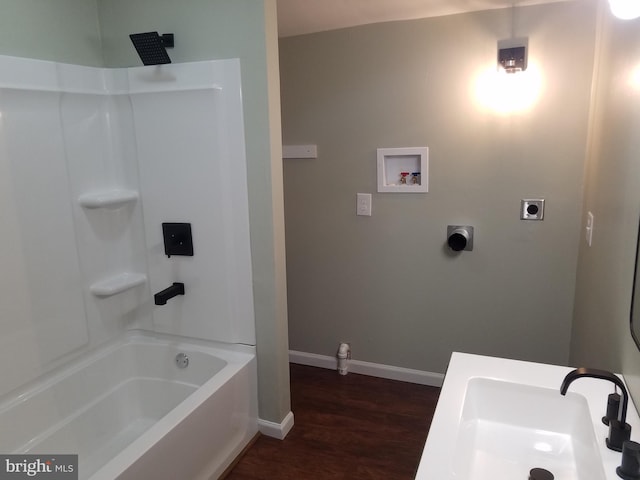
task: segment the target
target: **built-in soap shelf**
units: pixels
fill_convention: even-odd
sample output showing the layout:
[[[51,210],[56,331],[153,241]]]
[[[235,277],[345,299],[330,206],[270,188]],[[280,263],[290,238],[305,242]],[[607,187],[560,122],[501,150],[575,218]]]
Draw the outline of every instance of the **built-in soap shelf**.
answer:
[[[136,287],[143,284],[148,280],[146,274],[128,272],[124,272],[101,280],[91,285],[90,290],[95,296],[102,297],[109,297]]]
[[[137,201],[138,197],[138,192],[134,190],[116,189],[84,193],[78,199],[79,204],[84,208],[93,209],[103,208],[108,209],[116,209],[133,202]]]
[[[379,148],[377,151],[377,170],[378,192],[415,193],[423,193],[428,192],[428,147],[404,147],[402,148]]]

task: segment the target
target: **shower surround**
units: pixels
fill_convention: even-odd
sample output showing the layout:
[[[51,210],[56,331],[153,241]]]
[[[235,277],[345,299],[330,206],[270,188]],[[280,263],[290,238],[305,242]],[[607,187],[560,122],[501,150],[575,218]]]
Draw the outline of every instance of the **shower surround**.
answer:
[[[136,330],[154,332],[177,344],[187,337],[214,344],[244,344],[253,352],[255,343],[244,138],[239,60],[224,60],[123,69],[103,69],[0,56],[0,213],[3,242],[0,257],[0,416],[17,404],[16,394],[28,399],[46,382],[81,364],[106,345],[123,340]],[[162,222],[191,222],[195,256],[167,258],[164,254]],[[246,439],[256,432],[255,368],[249,368],[247,426]],[[153,294],[175,282],[184,282],[186,293],[161,306],[153,305]],[[50,411],[63,411],[61,397],[50,396]],[[28,451],[28,441],[14,449],[16,453]],[[17,433],[2,429],[0,441]]]

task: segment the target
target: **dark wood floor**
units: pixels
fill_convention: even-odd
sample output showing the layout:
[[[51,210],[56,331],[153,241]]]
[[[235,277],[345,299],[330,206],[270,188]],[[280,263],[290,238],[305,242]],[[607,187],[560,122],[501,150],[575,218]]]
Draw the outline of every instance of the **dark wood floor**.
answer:
[[[414,478],[440,390],[436,388],[350,373],[343,377],[335,371],[291,364],[291,379],[292,410],[295,416],[295,426],[283,441],[261,435],[225,479],[229,480],[274,480],[373,479],[398,480]]]

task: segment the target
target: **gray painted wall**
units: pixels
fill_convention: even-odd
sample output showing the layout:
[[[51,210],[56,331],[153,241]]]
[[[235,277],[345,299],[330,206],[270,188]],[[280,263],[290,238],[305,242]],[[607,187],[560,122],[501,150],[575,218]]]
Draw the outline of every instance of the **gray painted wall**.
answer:
[[[452,350],[563,364],[568,363],[581,217],[582,195],[594,53],[597,2],[582,1],[518,8],[514,15],[514,35],[529,37],[529,59],[544,75],[540,100],[530,111],[503,116],[482,108],[474,100],[474,86],[480,72],[495,65],[497,41],[511,36],[511,9],[498,10],[420,20],[380,24],[281,39],[280,46],[284,144],[318,144],[319,158],[310,160],[285,160],[285,201],[290,349],[333,356],[340,341],[351,342],[355,359],[443,373]],[[430,150],[430,191],[426,194],[376,193],[376,147],[428,146]],[[447,224],[471,224],[477,229],[474,250],[452,258],[444,247]],[[520,198],[544,197],[548,203],[544,222],[519,221]],[[356,192],[373,193],[373,217],[355,216]]]
[[[579,261],[576,286],[575,309],[571,349],[571,363],[580,366],[590,366],[623,372],[637,406],[640,399],[640,354],[629,333],[629,319],[640,207],[640,100],[640,20],[622,21],[614,19],[604,4],[600,22],[600,48],[597,58],[599,76],[594,101],[594,117],[587,166],[583,219],[590,210],[595,216],[592,246],[588,247],[581,236]]]
[[[0,0],[0,54],[7,55],[91,66],[102,66],[102,56],[97,7],[97,0],[56,0],[55,2],[39,0]]]

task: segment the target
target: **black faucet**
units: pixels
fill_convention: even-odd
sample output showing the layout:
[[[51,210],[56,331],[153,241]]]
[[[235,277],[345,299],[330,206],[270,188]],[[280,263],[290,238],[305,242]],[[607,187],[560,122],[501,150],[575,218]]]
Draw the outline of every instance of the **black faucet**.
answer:
[[[154,295],[154,300],[156,305],[166,305],[167,301],[172,298],[178,295],[184,295],[185,293],[184,283],[174,282],[171,286],[159,292]]]
[[[562,383],[560,389],[560,394],[565,395],[570,384],[575,380],[582,377],[596,378],[610,381],[616,385],[622,391],[622,403],[619,408],[617,418],[609,420],[609,435],[606,440],[606,444],[608,448],[616,451],[622,451],[622,447],[624,442],[630,439],[631,431],[631,426],[626,423],[626,417],[628,402],[628,394],[624,384],[620,378],[610,372],[596,369],[584,368],[578,368],[567,374]]]

